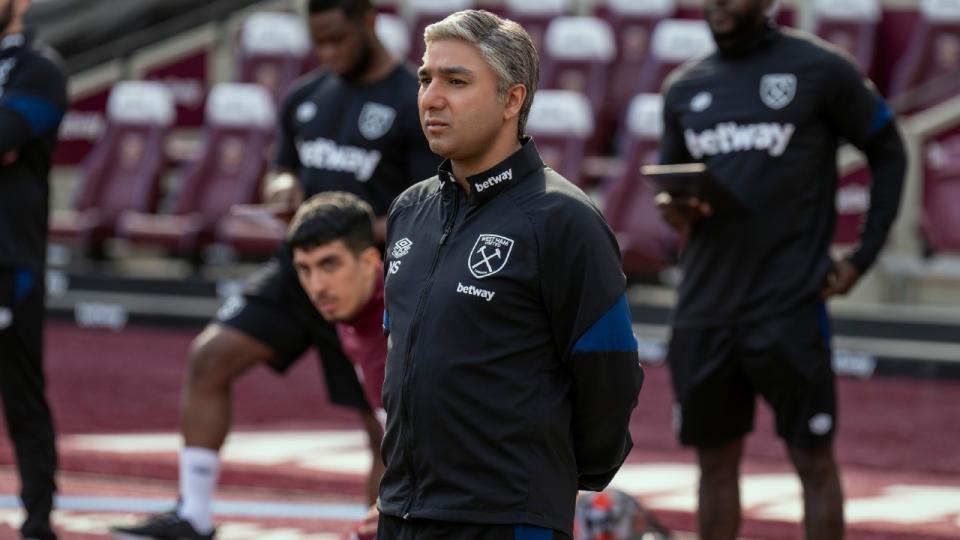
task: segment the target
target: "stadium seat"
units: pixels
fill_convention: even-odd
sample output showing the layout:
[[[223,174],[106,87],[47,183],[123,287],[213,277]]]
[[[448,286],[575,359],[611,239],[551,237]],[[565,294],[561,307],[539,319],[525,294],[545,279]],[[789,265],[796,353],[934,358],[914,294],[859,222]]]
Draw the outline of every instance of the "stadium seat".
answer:
[[[587,142],[593,132],[594,122],[593,110],[589,102],[583,94],[567,90],[542,90],[537,93],[528,119],[526,132],[534,138],[545,164],[576,184],[582,185],[582,170]]]
[[[547,29],[551,22],[558,17],[571,14],[571,0],[504,0],[505,16],[523,26],[530,36],[536,48],[543,55],[545,50],[544,46]]]
[[[669,73],[684,62],[698,56],[711,52],[716,46],[707,24],[703,20],[665,19],[656,24],[651,42],[650,53],[640,68],[631,90],[634,94],[643,93],[659,93],[664,80]]]
[[[882,14],[877,0],[815,0],[813,7],[815,18],[815,34],[850,54],[857,62],[863,73],[869,74],[873,64],[874,48],[878,24]]]
[[[204,247],[213,241],[216,226],[234,204],[251,204],[259,200],[259,190],[266,166],[266,152],[272,138],[275,125],[275,108],[271,94],[263,86],[240,83],[222,83],[214,87],[207,101],[205,115],[204,151],[200,159],[189,165],[183,177],[180,191],[172,214],[161,215],[135,211],[123,212],[118,223],[117,234],[134,243],[162,246],[173,253],[199,261]]]
[[[655,194],[652,187],[644,181],[640,173],[641,166],[658,162],[659,141],[662,131],[662,99],[659,94],[639,94],[631,100],[626,117],[626,134],[621,153],[624,164],[622,171],[612,182],[604,197],[603,211],[620,244],[623,257],[624,272],[631,278],[651,278],[672,263],[679,244],[677,234],[660,220],[654,201]]]
[[[292,13],[270,12],[262,12],[251,15],[245,22],[240,36],[238,77],[237,82],[255,83],[265,86],[271,93],[278,103],[291,83],[307,70],[311,63],[312,49],[311,39],[301,17]]]
[[[913,30],[908,48],[897,64],[892,75],[891,85],[888,94],[891,98],[897,98],[920,86],[941,76],[960,71],[960,0],[922,0],[920,6],[920,17]],[[951,97],[956,92],[949,92]]]
[[[866,163],[862,163],[861,165],[849,171],[839,177],[835,199],[835,206],[837,218],[833,242],[834,246],[850,246],[856,244],[865,215],[869,208],[870,202],[870,188],[871,178],[869,169]]]
[[[411,38],[409,29],[403,19],[395,15],[384,13],[378,13],[376,17],[375,26],[375,30],[378,37],[388,51],[396,58],[400,60],[406,60],[410,54],[411,42]]]
[[[923,154],[923,187],[921,221],[921,228],[930,251],[942,251],[960,253],[960,179],[960,129],[954,128],[946,133],[933,137],[925,143]]]
[[[425,48],[423,38],[424,30],[429,24],[436,22],[457,11],[475,8],[476,0],[407,0],[405,7],[406,20],[411,21],[410,27],[413,28],[409,59],[414,66],[420,66]]]
[[[611,83],[608,93],[609,109],[616,112],[615,119],[622,115],[634,94],[634,87],[636,77],[649,53],[651,37],[656,26],[661,20],[672,17],[676,14],[675,0],[607,0],[598,7],[597,13],[611,24],[617,39],[617,54],[612,68]]]
[[[596,119],[616,116],[610,113],[600,114],[608,108],[607,95],[611,66],[616,54],[616,44],[613,32],[609,24],[601,18],[589,16],[562,16],[554,19],[548,26],[544,46],[545,50],[541,67],[540,87],[546,89],[559,89],[577,92],[586,96]],[[602,151],[607,141],[591,138],[588,151],[593,154]],[[613,130],[605,127],[601,132],[608,134]]]
[[[168,131],[175,119],[175,103],[168,89],[162,83],[142,81],[123,81],[116,84],[109,95],[106,114],[107,124],[105,133],[82,163],[78,189],[72,210],[54,212],[51,217],[50,236],[53,241],[64,240],[78,243],[80,247],[92,254],[102,254],[103,243],[113,235],[117,218],[124,211],[132,209],[147,212],[155,211],[159,198],[159,188],[161,177],[166,167],[165,146]]]

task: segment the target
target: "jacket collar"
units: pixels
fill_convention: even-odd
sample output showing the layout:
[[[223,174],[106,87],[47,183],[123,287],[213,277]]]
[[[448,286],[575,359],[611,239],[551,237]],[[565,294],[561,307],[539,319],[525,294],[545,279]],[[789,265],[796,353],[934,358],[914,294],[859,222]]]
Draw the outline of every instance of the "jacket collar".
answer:
[[[514,186],[524,178],[537,170],[542,169],[544,165],[534,142],[531,137],[525,136],[520,140],[521,148],[501,162],[487,170],[476,175],[470,176],[466,179],[472,188],[467,200],[469,205],[480,205]],[[442,187],[452,184],[456,186],[456,181],[452,173],[452,165],[450,160],[444,160],[439,167],[438,174]]]

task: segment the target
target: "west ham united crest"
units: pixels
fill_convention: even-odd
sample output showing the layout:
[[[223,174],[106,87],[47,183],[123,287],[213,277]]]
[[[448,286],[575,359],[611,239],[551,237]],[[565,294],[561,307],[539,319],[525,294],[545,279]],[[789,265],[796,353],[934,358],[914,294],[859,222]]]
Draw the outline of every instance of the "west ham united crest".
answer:
[[[503,236],[492,234],[482,234],[478,238],[470,254],[468,261],[468,267],[471,274],[478,279],[482,279],[497,273],[505,266],[514,245],[513,240]]]
[[[797,87],[797,77],[793,74],[767,74],[762,77],[760,83],[760,96],[764,104],[770,108],[776,110],[782,109],[791,103],[796,95]]]
[[[358,128],[361,134],[369,140],[374,140],[379,138],[386,134],[392,125],[396,115],[396,110],[388,106],[373,102],[367,102],[363,107],[360,113],[358,121]]]

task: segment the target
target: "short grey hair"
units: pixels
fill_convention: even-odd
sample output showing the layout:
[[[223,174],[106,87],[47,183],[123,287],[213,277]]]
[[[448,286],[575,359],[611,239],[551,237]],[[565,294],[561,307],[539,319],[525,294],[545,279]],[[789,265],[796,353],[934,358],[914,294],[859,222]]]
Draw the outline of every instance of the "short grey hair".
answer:
[[[463,10],[450,15],[444,19],[425,27],[424,40],[427,45],[440,40],[453,39],[464,41],[477,47],[483,59],[497,76],[497,97],[501,100],[505,99],[509,88],[517,84],[523,84],[526,88],[527,94],[521,107],[518,119],[518,137],[523,135],[535,93],[539,83],[540,67],[539,55],[528,33],[517,23],[484,10]]]

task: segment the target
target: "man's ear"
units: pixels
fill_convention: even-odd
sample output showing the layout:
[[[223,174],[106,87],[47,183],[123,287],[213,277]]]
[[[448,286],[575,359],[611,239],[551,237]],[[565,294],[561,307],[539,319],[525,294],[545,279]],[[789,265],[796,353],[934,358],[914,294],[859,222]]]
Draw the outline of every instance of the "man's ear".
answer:
[[[504,111],[504,120],[508,121],[518,117],[528,93],[524,84],[516,84],[508,89],[504,101],[505,110]]]
[[[377,247],[372,246],[365,249],[360,253],[359,258],[364,265],[379,265],[382,261],[382,257],[380,251]]]

